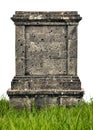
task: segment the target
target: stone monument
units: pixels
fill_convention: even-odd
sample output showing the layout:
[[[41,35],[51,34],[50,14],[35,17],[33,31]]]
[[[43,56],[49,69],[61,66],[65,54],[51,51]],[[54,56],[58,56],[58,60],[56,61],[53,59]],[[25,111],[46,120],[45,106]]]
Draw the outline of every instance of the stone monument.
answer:
[[[81,19],[80,15],[75,11],[55,12],[30,12],[16,11],[15,15],[13,15],[12,20],[14,21],[16,28],[16,74],[12,81],[11,86],[11,90],[10,88],[7,92],[10,99],[10,102],[14,107],[21,108],[25,106],[29,108],[31,108],[32,102],[35,102],[36,106],[39,107],[58,104],[60,106],[64,104],[68,106],[70,105],[74,105],[81,101],[84,92],[81,87],[81,83],[79,78],[77,74],[77,28],[78,24]]]

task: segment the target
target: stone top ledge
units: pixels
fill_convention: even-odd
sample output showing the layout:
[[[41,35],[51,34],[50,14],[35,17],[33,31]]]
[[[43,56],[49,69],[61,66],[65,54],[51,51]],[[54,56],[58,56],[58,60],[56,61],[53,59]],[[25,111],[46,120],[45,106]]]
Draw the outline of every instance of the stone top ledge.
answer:
[[[62,11],[58,12],[60,11],[54,12],[34,12],[30,11],[32,12],[22,11],[16,11],[15,14],[11,19],[16,23],[21,22],[22,25],[22,22],[32,22],[30,21],[34,22],[38,21],[36,22],[66,22],[64,23],[69,22],[78,22],[82,19],[78,13],[77,11]]]
[[[64,15],[77,15],[79,13],[76,11],[15,11],[15,14],[19,15],[22,14],[51,14]]]

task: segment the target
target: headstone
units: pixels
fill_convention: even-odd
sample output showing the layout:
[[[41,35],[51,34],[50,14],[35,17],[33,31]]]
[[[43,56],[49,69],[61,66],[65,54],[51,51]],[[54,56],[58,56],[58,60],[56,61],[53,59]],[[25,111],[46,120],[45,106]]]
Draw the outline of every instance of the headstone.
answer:
[[[78,24],[81,19],[80,15],[75,11],[57,12],[28,12],[18,11],[13,15],[12,20],[14,21],[16,28],[16,59],[15,57],[16,63],[16,74],[12,81],[11,86],[11,90],[10,88],[7,92],[10,99],[10,103],[14,106],[18,108],[21,108],[25,106],[29,108],[31,108],[31,106],[33,102],[35,103],[37,107],[41,107],[49,105],[53,105],[57,104],[61,106],[62,105],[74,105],[81,101],[83,96],[84,91],[82,89],[80,80],[77,74],[77,28]]]

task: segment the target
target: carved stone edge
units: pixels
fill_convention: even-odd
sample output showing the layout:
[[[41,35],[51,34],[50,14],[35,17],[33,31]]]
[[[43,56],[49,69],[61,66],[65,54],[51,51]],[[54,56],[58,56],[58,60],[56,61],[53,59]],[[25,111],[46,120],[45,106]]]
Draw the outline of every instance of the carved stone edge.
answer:
[[[53,25],[62,25],[66,24],[64,25],[69,25],[78,24],[78,22],[83,18],[76,12],[78,11],[66,11],[62,12],[64,11],[60,12],[32,12],[20,11],[16,11],[12,18],[11,18],[14,22],[16,25],[50,25],[48,24]]]
[[[41,90],[43,89],[39,90],[41,89],[37,90],[13,90],[9,89],[7,92],[9,96],[9,97],[16,96],[30,96],[34,95],[32,96],[39,95],[53,95],[66,96],[70,96],[83,97],[84,91],[83,89],[79,90],[63,90],[59,89],[61,90],[53,89],[47,90],[45,89]]]

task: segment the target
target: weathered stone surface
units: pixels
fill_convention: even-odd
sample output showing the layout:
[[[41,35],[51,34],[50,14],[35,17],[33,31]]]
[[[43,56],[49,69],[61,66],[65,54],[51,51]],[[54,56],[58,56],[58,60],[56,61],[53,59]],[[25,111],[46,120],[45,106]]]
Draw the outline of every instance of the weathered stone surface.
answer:
[[[35,26],[31,27],[33,26],[28,27],[27,25],[26,30],[27,49],[27,54],[26,52],[27,58],[27,64],[26,69],[27,67],[26,73],[30,74],[28,75],[35,74],[39,74],[37,75],[43,74],[41,75],[52,74],[66,74],[66,58],[67,54],[66,47],[66,28],[65,26],[59,27],[61,26],[55,27],[57,26],[50,27],[52,26],[42,26],[44,27]]]
[[[77,12],[70,11],[62,12],[26,12],[18,11],[13,15],[12,19],[14,22],[16,26],[16,74],[12,81],[11,85],[11,89],[7,92],[10,98],[10,103],[14,106],[18,108],[23,108],[21,107],[26,106],[31,109],[31,105],[33,101],[34,101],[37,106],[40,107],[48,105],[54,105],[56,104],[61,105],[66,104],[67,106],[77,104],[82,98],[84,92],[81,88],[81,83],[79,78],[77,75],[77,29],[78,23],[81,19],[80,14],[79,16]]]
[[[30,108],[31,108],[31,106],[33,103],[34,101],[37,107],[43,107],[49,105],[54,105],[58,104],[60,106],[65,105],[67,106],[74,105],[78,104],[81,100],[81,98],[83,95],[83,90],[79,91],[81,90],[70,90],[54,89],[43,89],[45,90],[39,89],[41,90],[16,90],[8,91],[8,93],[10,97],[10,102],[14,107],[18,108],[22,108],[24,106]]]
[[[16,75],[24,75],[25,73],[25,27],[23,26],[16,26]]]
[[[42,75],[44,76],[31,76],[27,77],[29,76],[21,77],[15,77],[12,82],[12,89],[15,90],[15,89],[22,90],[28,89],[30,90],[34,90],[43,89],[41,90],[46,89],[55,89],[70,90],[79,90],[81,89],[81,85],[80,81],[78,77],[68,76],[70,77],[57,75],[46,76]]]

